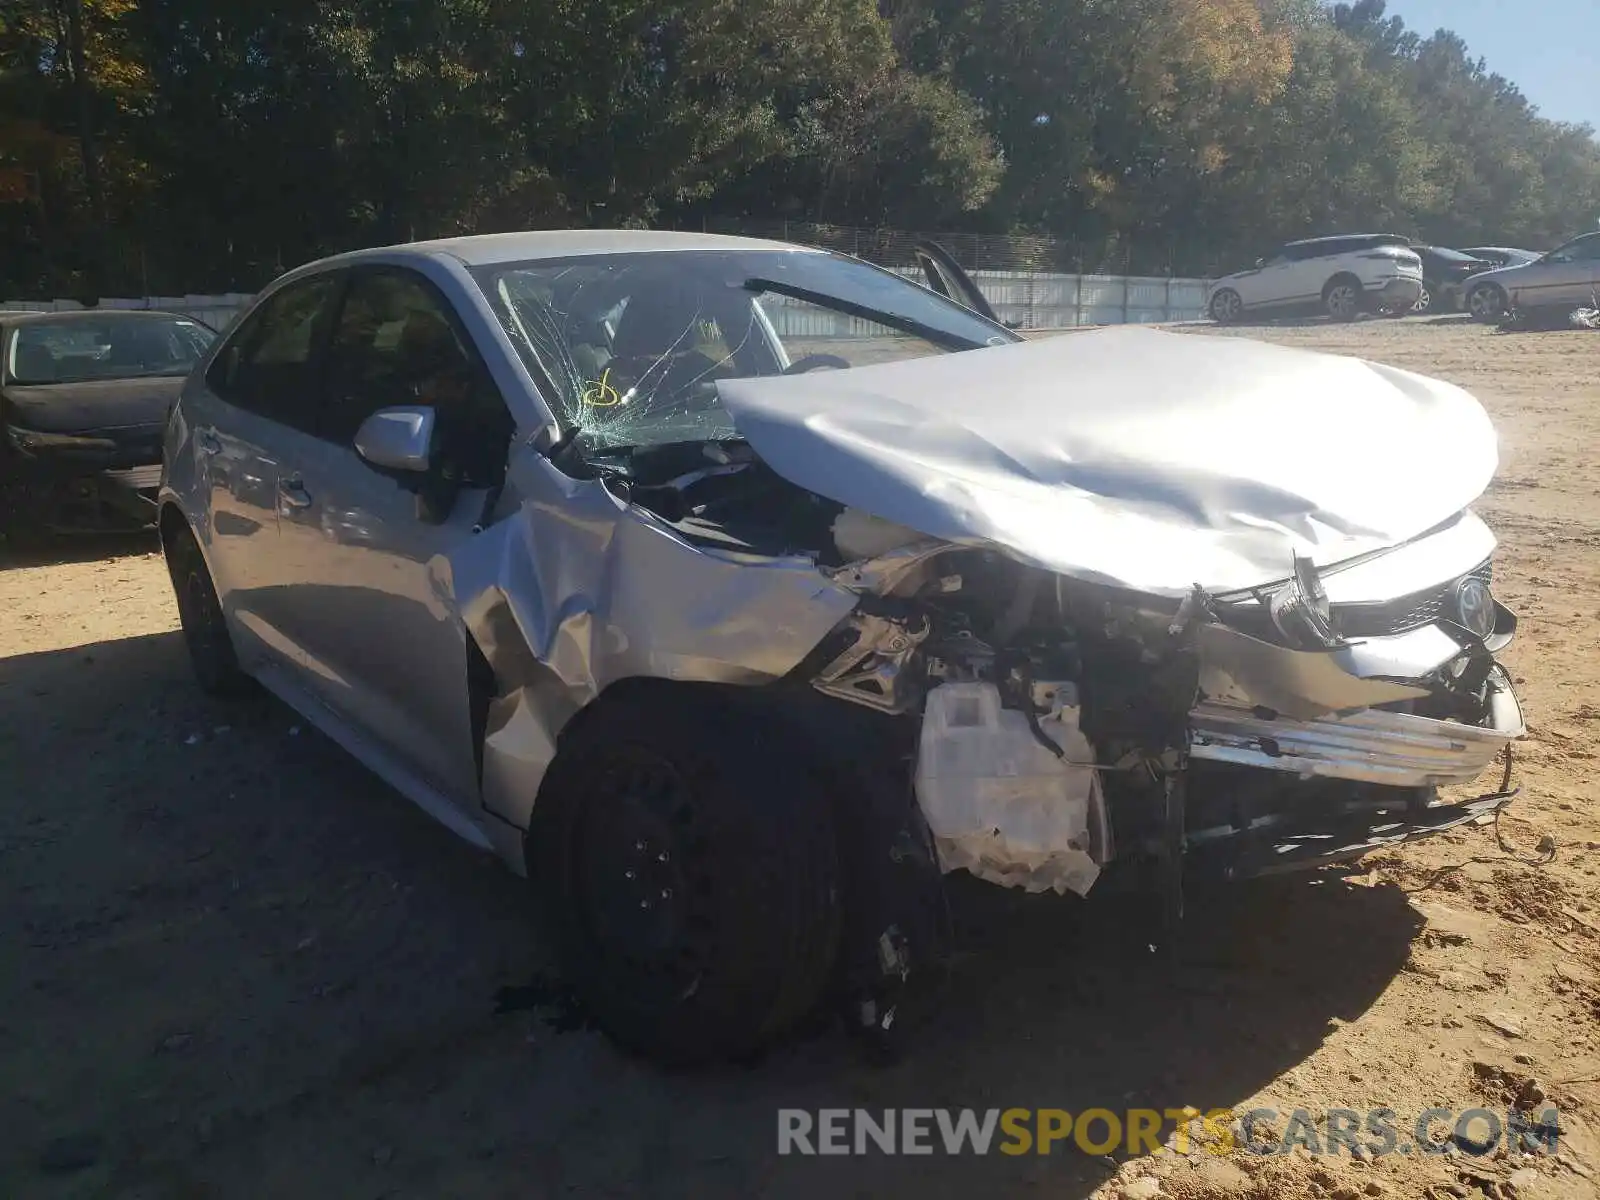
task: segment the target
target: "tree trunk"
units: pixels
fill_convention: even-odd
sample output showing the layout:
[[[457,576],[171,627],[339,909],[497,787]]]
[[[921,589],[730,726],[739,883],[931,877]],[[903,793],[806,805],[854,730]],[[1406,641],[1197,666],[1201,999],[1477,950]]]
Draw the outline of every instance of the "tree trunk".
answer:
[[[68,45],[74,93],[77,105],[78,137],[91,229],[88,281],[96,289],[104,275],[105,229],[106,212],[99,151],[95,130],[95,103],[88,73],[84,31],[83,0],[64,0],[68,30]]]

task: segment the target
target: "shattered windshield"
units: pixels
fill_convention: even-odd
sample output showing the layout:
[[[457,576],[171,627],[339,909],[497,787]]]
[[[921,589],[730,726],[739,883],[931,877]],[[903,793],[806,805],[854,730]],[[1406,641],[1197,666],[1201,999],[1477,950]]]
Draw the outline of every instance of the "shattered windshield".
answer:
[[[718,380],[839,369],[1013,342],[1015,335],[911,281],[852,259],[822,253],[782,251],[685,251],[604,255],[488,266],[473,272],[528,368],[553,391],[558,418],[589,448],[600,449],[734,438],[737,434],[715,391]]]

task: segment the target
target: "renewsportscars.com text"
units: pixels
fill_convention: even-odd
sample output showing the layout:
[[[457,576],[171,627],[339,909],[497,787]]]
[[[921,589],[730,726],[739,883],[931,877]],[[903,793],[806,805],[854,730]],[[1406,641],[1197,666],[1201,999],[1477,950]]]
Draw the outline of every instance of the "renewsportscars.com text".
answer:
[[[1070,1147],[1088,1155],[1186,1153],[1195,1148],[1219,1156],[1239,1151],[1261,1155],[1286,1154],[1297,1150],[1316,1155],[1378,1156],[1446,1154],[1450,1147],[1471,1155],[1488,1155],[1504,1144],[1510,1151],[1556,1153],[1559,1143],[1559,1114],[1553,1107],[1536,1114],[1515,1110],[1429,1108],[1407,1119],[1391,1109],[1327,1109],[1321,1121],[1302,1108],[1286,1114],[1267,1108],[1247,1110],[1178,1108],[1113,1110],[1097,1107],[1076,1113],[1056,1108],[964,1109],[877,1109],[778,1109],[777,1134],[779,1155],[945,1154],[950,1155],[1044,1155]],[[1170,1121],[1172,1132],[1164,1141],[1162,1131]]]

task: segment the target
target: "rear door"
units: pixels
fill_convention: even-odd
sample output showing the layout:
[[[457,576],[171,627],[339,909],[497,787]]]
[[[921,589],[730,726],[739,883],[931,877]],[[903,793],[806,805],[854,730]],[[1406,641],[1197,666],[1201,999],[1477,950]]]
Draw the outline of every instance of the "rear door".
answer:
[[[469,707],[467,638],[451,602],[446,553],[472,537],[502,478],[514,424],[487,370],[444,295],[429,280],[409,268],[377,267],[356,270],[330,340],[314,433],[298,437],[283,467],[294,490],[293,503],[279,510],[284,556],[300,581],[292,634],[306,655],[307,682],[327,708],[432,786],[462,805],[476,804],[477,774]],[[436,415],[436,470],[429,473],[386,473],[368,464],[353,448],[362,420],[381,408],[428,405]]]
[[[252,312],[229,337],[206,373],[205,386],[190,389],[182,404],[191,428],[196,473],[209,499],[208,541],[212,571],[223,603],[243,637],[239,650],[249,667],[264,654],[297,665],[300,656],[289,632],[294,572],[282,556],[278,530],[284,456],[298,430],[306,427],[314,412],[319,350],[331,326],[344,273],[335,272],[300,280],[277,291]]]

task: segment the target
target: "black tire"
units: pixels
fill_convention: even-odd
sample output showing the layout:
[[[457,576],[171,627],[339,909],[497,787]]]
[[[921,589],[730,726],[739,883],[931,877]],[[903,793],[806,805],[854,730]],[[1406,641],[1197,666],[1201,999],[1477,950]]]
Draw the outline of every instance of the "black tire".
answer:
[[[1437,299],[1440,294],[1438,287],[1435,283],[1425,280],[1419,297],[1410,310],[1414,314],[1428,314],[1434,310]]]
[[[1493,322],[1503,319],[1509,311],[1509,300],[1505,292],[1498,284],[1486,283],[1474,287],[1468,294],[1465,301],[1465,308],[1476,321]]]
[[[1233,324],[1241,319],[1243,312],[1242,299],[1236,291],[1230,288],[1224,288],[1219,290],[1212,296],[1209,306],[1210,315],[1218,324]]]
[[[1329,280],[1323,289],[1322,298],[1324,307],[1329,316],[1339,322],[1351,322],[1356,320],[1365,306],[1364,290],[1359,280],[1350,275],[1338,275]]]
[[[185,525],[163,531],[163,550],[175,591],[182,629],[197,682],[205,693],[218,697],[235,697],[247,689],[249,680],[240,668],[217,594],[203,557],[191,531]]]
[[[544,904],[564,973],[597,1026],[625,1047],[666,1064],[683,1066],[748,1055],[773,1040],[814,1008],[830,981],[841,928],[838,870],[828,795],[810,769],[802,740],[734,689],[640,679],[601,699],[564,737],[535,803],[527,855],[531,876]]]

